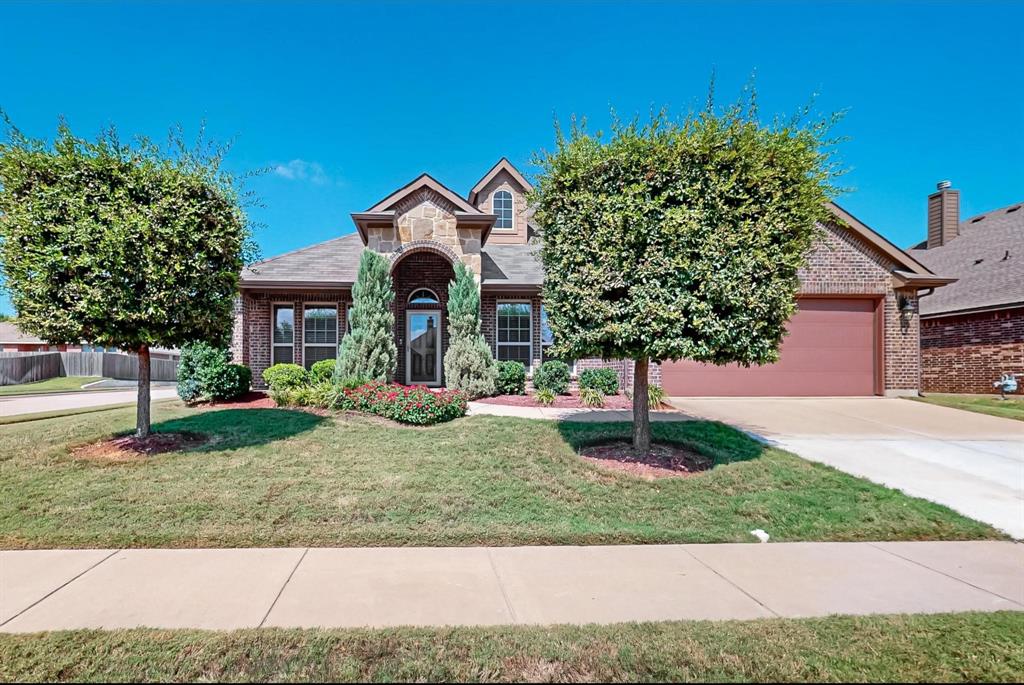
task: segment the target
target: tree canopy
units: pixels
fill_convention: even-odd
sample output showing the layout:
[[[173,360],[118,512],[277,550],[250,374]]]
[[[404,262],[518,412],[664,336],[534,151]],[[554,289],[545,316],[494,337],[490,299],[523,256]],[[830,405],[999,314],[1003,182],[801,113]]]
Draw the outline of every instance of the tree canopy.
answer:
[[[834,195],[836,170],[827,133],[832,120],[760,123],[752,106],[735,105],[720,111],[710,108],[677,121],[660,112],[647,124],[615,122],[607,140],[574,123],[568,137],[558,131],[555,150],[537,155],[540,172],[533,199],[543,238],[544,300],[556,345],[553,353],[568,357],[630,358],[637,361],[637,380],[645,384],[647,363],[685,359],[714,363],[764,364],[776,361],[785,323],[794,312],[799,270],[816,234],[817,224],[830,218],[826,204]],[[647,422],[646,402],[634,401],[634,424]],[[646,397],[646,386],[633,391]]]
[[[140,436],[148,433],[148,347],[178,347],[199,339],[223,344],[230,336],[233,304],[243,264],[255,251],[237,180],[220,167],[225,150],[201,142],[190,149],[177,133],[164,149],[143,138],[125,144],[111,128],[92,141],[76,136],[63,121],[52,144],[26,137],[9,123],[7,141],[0,143],[0,264],[22,329],[54,343],[87,341],[140,354]],[[143,398],[143,371],[147,381]]]
[[[357,277],[352,289],[353,303],[351,317],[351,332],[343,338],[336,364],[335,379],[342,382],[390,381],[394,376],[397,364],[397,349],[394,338],[395,319],[391,307],[395,297],[389,261],[383,255],[365,248],[361,256]]]

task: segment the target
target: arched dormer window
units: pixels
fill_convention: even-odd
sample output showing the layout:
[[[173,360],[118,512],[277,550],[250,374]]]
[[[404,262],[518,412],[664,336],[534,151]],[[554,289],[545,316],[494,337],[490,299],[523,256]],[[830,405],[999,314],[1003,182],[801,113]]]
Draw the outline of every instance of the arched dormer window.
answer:
[[[494,224],[494,229],[503,230],[514,230],[513,215],[513,197],[511,193],[505,190],[500,190],[494,193],[492,200],[492,213],[497,214],[497,219]]]
[[[432,304],[439,305],[440,302],[437,296],[432,290],[425,288],[416,289],[409,297],[408,302],[410,304]]]

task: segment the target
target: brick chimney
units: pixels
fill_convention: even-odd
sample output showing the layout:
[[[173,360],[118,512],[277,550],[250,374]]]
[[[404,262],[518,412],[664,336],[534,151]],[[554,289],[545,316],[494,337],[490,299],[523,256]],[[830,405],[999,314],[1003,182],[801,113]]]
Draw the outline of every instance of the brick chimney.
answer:
[[[960,206],[959,191],[951,187],[951,182],[947,180],[937,183],[937,192],[928,196],[927,211],[927,249],[943,246],[959,236]]]

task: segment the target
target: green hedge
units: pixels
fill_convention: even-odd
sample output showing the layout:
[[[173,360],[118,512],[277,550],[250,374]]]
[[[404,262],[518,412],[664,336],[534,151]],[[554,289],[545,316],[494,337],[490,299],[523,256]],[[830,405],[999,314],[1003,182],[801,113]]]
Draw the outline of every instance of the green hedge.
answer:
[[[543,363],[533,372],[533,385],[538,390],[549,390],[555,394],[565,394],[568,389],[570,378],[570,367],[562,361],[550,360]]]
[[[496,362],[498,372],[495,387],[496,393],[500,395],[524,395],[526,383],[526,371],[524,365],[520,362],[508,360]]]
[[[579,384],[581,391],[585,389],[592,389],[597,390],[606,395],[614,395],[618,393],[619,387],[619,381],[618,374],[614,369],[608,368],[597,368],[595,369],[587,369],[581,372],[579,376]]]
[[[252,377],[250,368],[230,362],[230,354],[227,350],[214,347],[206,343],[194,343],[183,347],[178,369],[177,391],[180,398],[187,403],[216,400],[230,400],[249,392]]]

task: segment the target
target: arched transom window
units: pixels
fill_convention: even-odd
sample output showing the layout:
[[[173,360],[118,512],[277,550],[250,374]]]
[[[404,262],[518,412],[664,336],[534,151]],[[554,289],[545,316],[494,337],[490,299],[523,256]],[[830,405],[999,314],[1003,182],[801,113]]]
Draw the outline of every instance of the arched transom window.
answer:
[[[513,198],[510,192],[503,190],[499,190],[493,194],[493,202],[492,213],[497,214],[497,219],[494,225],[494,229],[499,229],[510,230],[514,228],[513,219]]]
[[[440,304],[439,300],[435,293],[429,289],[425,288],[420,288],[411,293],[408,300],[409,304]]]

